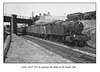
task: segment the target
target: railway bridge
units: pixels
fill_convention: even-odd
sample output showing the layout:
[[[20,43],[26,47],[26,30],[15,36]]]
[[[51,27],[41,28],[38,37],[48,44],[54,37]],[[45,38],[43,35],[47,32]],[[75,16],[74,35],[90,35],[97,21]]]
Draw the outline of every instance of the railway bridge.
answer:
[[[3,18],[4,22],[10,22],[11,29],[11,33],[17,34],[17,23],[24,23],[30,25],[32,25],[32,21],[33,22],[31,17],[20,16],[18,15],[13,14],[10,16],[5,16],[3,17],[4,19]]]

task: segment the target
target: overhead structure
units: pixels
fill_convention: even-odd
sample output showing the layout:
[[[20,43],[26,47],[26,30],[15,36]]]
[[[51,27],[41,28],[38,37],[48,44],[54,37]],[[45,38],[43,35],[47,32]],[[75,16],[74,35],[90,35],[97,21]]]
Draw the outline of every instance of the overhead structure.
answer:
[[[13,16],[4,16],[4,22],[10,22],[11,30],[11,32],[17,34],[17,23],[24,23],[30,25],[32,25],[32,18],[31,17],[29,18],[25,17],[19,18],[21,17],[17,18],[17,15],[13,14],[11,15]]]

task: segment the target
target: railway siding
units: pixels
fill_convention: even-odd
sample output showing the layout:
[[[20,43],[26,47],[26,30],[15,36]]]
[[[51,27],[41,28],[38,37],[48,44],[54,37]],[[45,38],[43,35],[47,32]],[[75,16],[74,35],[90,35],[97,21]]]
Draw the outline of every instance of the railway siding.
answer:
[[[42,47],[37,44],[36,44],[32,42],[27,41],[21,37],[19,37],[14,34],[12,36],[12,40],[10,48],[8,52],[7,57],[5,61],[5,63],[74,63],[72,61],[64,58],[50,51],[46,50]]]

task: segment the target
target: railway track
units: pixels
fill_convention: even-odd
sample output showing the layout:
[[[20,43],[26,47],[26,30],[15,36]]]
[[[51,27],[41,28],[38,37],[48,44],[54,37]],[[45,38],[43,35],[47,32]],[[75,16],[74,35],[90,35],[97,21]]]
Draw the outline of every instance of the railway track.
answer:
[[[49,50],[54,52],[55,53],[60,55],[65,58],[69,59],[76,63],[96,63],[96,57],[95,50],[93,49],[87,48],[83,47],[85,48],[75,47],[70,47],[66,45],[60,43],[54,42],[53,42],[39,38],[34,37],[30,36],[26,36],[28,35],[22,37],[28,40],[27,41],[32,43],[33,42],[34,42],[40,45]]]
[[[74,46],[70,46],[72,48],[77,49],[84,51],[90,52],[96,54],[96,48],[93,47],[87,44],[86,45],[85,47],[80,47],[76,46],[72,47]],[[52,41],[54,42],[64,45],[68,46],[70,45],[65,44],[61,42],[56,41]],[[53,40],[49,40],[51,41]]]

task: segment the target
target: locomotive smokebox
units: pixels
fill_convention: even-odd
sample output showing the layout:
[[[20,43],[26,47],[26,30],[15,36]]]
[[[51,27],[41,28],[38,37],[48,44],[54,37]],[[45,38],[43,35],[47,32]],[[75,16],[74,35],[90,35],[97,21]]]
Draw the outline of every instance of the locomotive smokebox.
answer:
[[[74,25],[74,31],[77,33],[81,33],[83,31],[84,27],[82,23],[83,22],[75,22]]]

